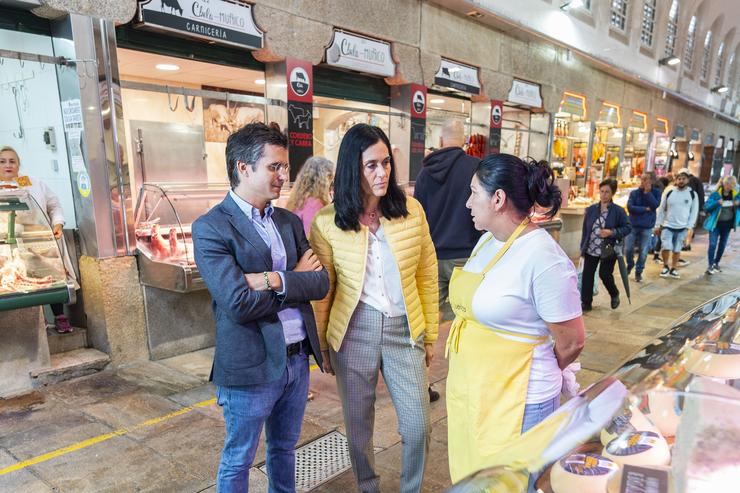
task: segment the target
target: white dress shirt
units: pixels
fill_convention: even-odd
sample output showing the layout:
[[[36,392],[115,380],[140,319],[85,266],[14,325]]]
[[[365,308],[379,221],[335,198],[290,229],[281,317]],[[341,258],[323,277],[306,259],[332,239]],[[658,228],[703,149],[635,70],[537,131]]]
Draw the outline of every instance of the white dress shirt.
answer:
[[[369,232],[368,237],[368,250],[363,288],[360,301],[368,304],[388,317],[406,316],[406,312],[399,269],[391,248],[384,234],[383,228],[381,225],[375,233]]]

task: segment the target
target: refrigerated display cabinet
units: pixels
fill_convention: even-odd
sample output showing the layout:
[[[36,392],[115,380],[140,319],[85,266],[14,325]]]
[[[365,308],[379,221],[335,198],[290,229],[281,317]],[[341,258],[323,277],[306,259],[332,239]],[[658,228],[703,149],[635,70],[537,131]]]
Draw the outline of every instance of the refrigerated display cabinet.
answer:
[[[191,231],[191,224],[200,216],[222,201],[229,190],[229,183],[186,183],[164,184],[145,183],[140,190],[135,213],[135,231],[141,284],[179,293],[204,290],[205,286],[195,263]]]
[[[0,311],[54,303],[66,303],[74,301],[74,284],[68,283],[60,247],[54,236],[47,217],[28,191],[21,189],[0,189]]]
[[[618,368],[567,402],[541,423],[526,433],[491,461],[491,467],[473,474],[450,488],[447,493],[503,493],[527,491],[528,474],[541,471],[535,487],[544,493],[620,493],[643,492],[668,493],[714,493],[738,491],[740,483],[740,322],[740,288],[711,300],[686,314]]]

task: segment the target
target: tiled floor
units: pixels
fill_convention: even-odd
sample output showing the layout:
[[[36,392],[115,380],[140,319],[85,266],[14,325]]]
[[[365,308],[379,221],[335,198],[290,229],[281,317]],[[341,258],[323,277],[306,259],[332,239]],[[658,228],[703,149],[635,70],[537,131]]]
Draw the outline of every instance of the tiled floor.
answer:
[[[224,430],[220,409],[213,402],[213,387],[207,383],[213,349],[155,362],[143,362],[45,388],[32,399],[10,404],[0,411],[0,492],[96,492],[117,491],[188,492],[215,491],[214,482]],[[603,286],[586,318],[588,336],[578,379],[584,386],[592,383],[619,364],[674,320],[697,304],[740,285],[740,240],[729,245],[722,275],[704,276],[706,236],[697,238],[693,251],[684,256],[693,262],[682,270],[682,280],[658,278],[659,265],[648,263],[644,284],[631,283],[632,305],[623,296],[620,308],[611,311]],[[448,487],[446,415],[444,398],[446,365],[443,355],[443,344],[450,322],[444,324],[430,376],[443,399],[432,405],[432,438],[424,492],[442,492]],[[395,414],[385,387],[381,382],[378,392],[375,439],[377,468],[382,478],[384,491],[398,491],[401,450]],[[342,416],[333,378],[314,371],[311,378],[315,397],[308,405],[300,443],[305,443],[335,428],[343,432]],[[326,493],[355,491],[350,470],[315,490]],[[249,481],[254,492],[266,492],[266,477],[254,468]],[[259,448],[255,464],[264,461],[264,447]]]

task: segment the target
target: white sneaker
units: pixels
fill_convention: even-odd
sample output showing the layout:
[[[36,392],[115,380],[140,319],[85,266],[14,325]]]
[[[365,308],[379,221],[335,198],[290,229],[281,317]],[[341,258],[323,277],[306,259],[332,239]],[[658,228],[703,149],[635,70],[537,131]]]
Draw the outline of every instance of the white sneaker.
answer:
[[[678,260],[677,265],[678,263],[677,267],[684,267],[690,264],[691,262],[682,258]]]
[[[669,273],[670,277],[676,279],[680,279],[681,277],[677,270],[678,269],[672,268]]]
[[[665,278],[669,276],[670,270],[667,266],[664,266],[660,273],[660,277]]]

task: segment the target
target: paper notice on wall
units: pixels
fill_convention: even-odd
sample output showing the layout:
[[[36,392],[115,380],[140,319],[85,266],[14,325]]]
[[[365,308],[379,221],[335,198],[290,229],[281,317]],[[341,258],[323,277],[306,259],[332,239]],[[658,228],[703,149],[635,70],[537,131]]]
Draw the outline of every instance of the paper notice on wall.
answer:
[[[81,138],[82,130],[79,128],[72,128],[67,130],[67,138],[71,167],[73,172],[78,173],[86,170],[81,145]]]
[[[80,99],[72,99],[70,100],[62,101],[61,105],[62,109],[62,114],[65,131],[69,131],[71,129],[82,129],[83,118]]]

